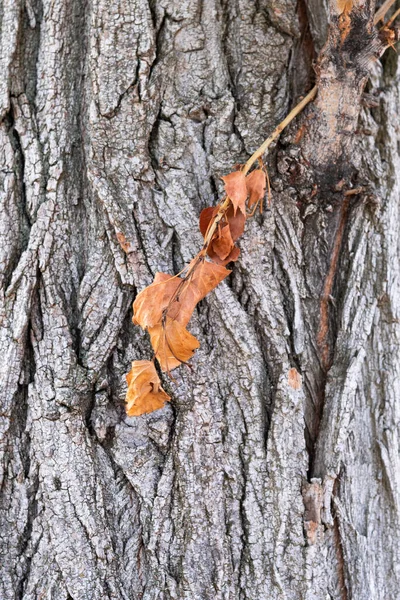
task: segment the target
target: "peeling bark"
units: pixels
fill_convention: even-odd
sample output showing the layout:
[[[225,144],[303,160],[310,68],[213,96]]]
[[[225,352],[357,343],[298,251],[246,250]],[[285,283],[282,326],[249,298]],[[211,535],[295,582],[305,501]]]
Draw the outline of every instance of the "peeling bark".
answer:
[[[399,85],[397,55],[389,51],[379,60],[386,41],[373,25],[374,2],[357,0],[344,15],[340,3],[212,0],[151,1],[3,0],[0,4],[0,250],[1,278],[0,551],[0,599],[279,600],[378,600],[398,597],[400,489],[399,419],[400,333]],[[248,157],[316,80],[319,96],[283,135],[268,159],[273,192],[272,210],[250,220],[240,244],[242,254],[230,277],[202,302],[190,325],[201,344],[191,371],[179,368],[175,383],[163,377],[163,387],[173,399],[163,409],[139,418],[126,418],[123,404],[130,361],[152,356],[147,335],[131,325],[131,304],[137,292],[151,282],[156,271],[178,272],[202,246],[197,224],[200,210],[215,203],[222,190],[221,176]],[[320,52],[314,73],[311,63]]]

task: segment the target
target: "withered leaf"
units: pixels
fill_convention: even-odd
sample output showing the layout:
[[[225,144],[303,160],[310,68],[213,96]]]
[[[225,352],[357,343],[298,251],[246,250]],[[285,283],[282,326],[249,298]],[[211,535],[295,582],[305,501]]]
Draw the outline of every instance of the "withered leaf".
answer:
[[[340,15],[344,12],[349,13],[347,12],[351,12],[353,5],[353,0],[337,0],[337,10]]]
[[[234,246],[232,250],[228,256],[224,259],[220,259],[217,253],[213,250],[212,245],[210,245],[208,252],[208,254],[213,261],[219,265],[224,266],[230,262],[233,262],[237,260],[240,254],[240,249],[236,246]]]
[[[223,227],[228,223],[232,240],[234,243],[243,233],[247,216],[239,210],[235,212],[234,206],[230,204],[220,225]],[[215,241],[218,235],[218,231],[214,237],[213,241],[209,245],[207,252],[208,256],[215,262],[221,265],[225,265],[229,262],[237,260],[240,254],[240,250],[232,244],[229,254],[222,258],[219,249],[219,244]],[[210,222],[213,217],[218,211],[218,207],[211,207],[203,210],[200,216],[200,230],[204,238]]]
[[[200,214],[199,221],[199,228],[201,233],[204,238],[205,236],[210,222],[214,216],[218,213],[218,208],[220,207],[209,207],[204,209],[203,209]]]
[[[188,323],[197,303],[202,299],[228,275],[230,271],[218,265],[208,262],[203,258],[197,258],[188,266],[188,271],[193,270],[186,280],[163,273],[157,273],[154,282],[140,293],[133,304],[134,313],[133,322],[139,325],[144,329],[154,327],[161,323],[164,312],[171,318],[177,320],[184,325]],[[177,297],[171,302],[174,295]]]
[[[244,215],[246,211],[245,204],[247,196],[246,177],[242,171],[235,171],[221,178],[224,181],[226,194],[230,199],[234,207],[235,215],[238,207]]]
[[[231,235],[234,242],[242,235],[245,227],[246,218],[246,214],[239,211],[235,212],[234,207],[230,205],[226,213],[226,219],[229,224]]]
[[[126,411],[128,416],[137,416],[148,413],[163,407],[166,401],[170,401],[170,397],[162,388],[154,363],[151,361],[142,360],[142,361],[133,361],[131,370],[126,376],[128,387],[126,398]]]
[[[212,247],[218,257],[222,260],[226,259],[231,252],[233,248],[234,244],[232,238],[230,228],[228,222],[218,227],[218,231],[216,236],[212,243]]]
[[[158,272],[155,277],[154,282],[139,293],[133,304],[133,323],[142,327],[143,329],[154,326],[161,320],[163,312],[182,280],[178,277],[174,277],[168,274]]]
[[[236,212],[232,204],[227,209],[224,219],[220,222],[227,222],[229,225],[232,238],[234,242],[243,234],[246,220],[246,215],[240,211]],[[203,210],[200,215],[199,226],[201,232],[204,238],[205,237],[210,221],[218,212],[218,207],[210,207]]]
[[[171,304],[167,314],[171,318],[177,320],[185,327],[189,321],[196,305],[201,300],[223,280],[231,271],[219,265],[207,261],[203,258],[196,258],[189,264],[189,271],[196,263],[196,265],[188,279],[183,285],[176,298]]]
[[[264,172],[260,169],[255,169],[247,176],[246,180],[247,186],[247,190],[249,195],[249,199],[248,204],[250,208],[260,200],[264,198],[266,186],[266,176]]]
[[[150,336],[152,345],[162,370],[168,372],[177,367],[183,362],[187,362],[193,356],[194,352],[200,345],[197,339],[187,331],[185,327],[176,320],[167,317],[163,321],[155,326],[148,329]]]

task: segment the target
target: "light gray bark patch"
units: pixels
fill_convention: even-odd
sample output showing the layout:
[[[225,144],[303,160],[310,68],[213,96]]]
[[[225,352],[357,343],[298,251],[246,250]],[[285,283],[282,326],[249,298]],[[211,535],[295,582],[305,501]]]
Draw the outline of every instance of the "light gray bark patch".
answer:
[[[12,70],[12,64],[17,48],[18,39],[18,34],[23,7],[23,3],[18,0],[3,0],[0,9],[0,122],[4,118],[10,107],[10,78]]]

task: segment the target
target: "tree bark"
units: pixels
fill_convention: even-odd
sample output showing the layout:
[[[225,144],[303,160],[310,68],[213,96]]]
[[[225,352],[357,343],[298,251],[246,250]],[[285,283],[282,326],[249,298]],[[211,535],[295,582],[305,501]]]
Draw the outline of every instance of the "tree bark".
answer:
[[[210,0],[0,0],[0,75],[1,395],[0,598],[6,600],[239,600],[396,600],[400,587],[400,342],[399,73],[397,55],[390,50],[379,60],[383,42],[373,25],[374,1],[354,0],[348,14],[339,11],[343,2]],[[200,304],[190,328],[202,344],[189,369],[174,370],[175,383],[163,376],[163,386],[173,399],[164,409],[137,418],[125,417],[126,374],[132,360],[152,357],[148,336],[131,323],[131,302],[157,271],[179,272],[203,245],[197,224],[200,210],[221,198],[221,176],[246,159],[316,81],[319,91],[316,100],[284,133],[267,158],[273,194],[272,209],[248,221],[233,274]]]

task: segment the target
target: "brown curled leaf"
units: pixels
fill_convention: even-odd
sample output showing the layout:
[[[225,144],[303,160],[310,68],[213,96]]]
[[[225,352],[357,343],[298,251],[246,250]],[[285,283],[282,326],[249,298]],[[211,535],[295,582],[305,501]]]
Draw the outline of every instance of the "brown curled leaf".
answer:
[[[228,223],[232,242],[235,242],[243,233],[245,227],[246,217],[240,210],[235,212],[234,206],[231,203],[220,223],[223,228]],[[220,265],[225,265],[229,262],[237,260],[240,254],[240,250],[232,244],[229,254],[225,254],[224,258],[222,258],[219,248],[220,244],[215,241],[218,235],[217,231],[208,247],[207,252],[208,256],[215,262]],[[205,236],[210,223],[212,219],[218,213],[218,207],[210,207],[203,210],[200,216],[200,222],[199,224],[202,235]]]
[[[246,177],[242,171],[235,171],[221,178],[224,181],[226,194],[232,202],[234,209],[235,215],[238,208],[245,214],[246,210],[245,204],[247,196]]]
[[[218,212],[219,207],[215,207],[209,207],[202,210],[200,214],[199,221],[199,228],[201,233],[203,237],[205,237],[209,225],[213,217],[215,217]]]
[[[189,271],[193,268],[192,272],[188,279],[184,282],[175,299],[168,309],[167,316],[178,321],[185,326],[189,321],[196,305],[201,300],[223,280],[231,271],[222,266],[215,264],[204,259],[195,258],[189,265]]]
[[[217,253],[213,250],[212,245],[210,245],[208,252],[208,254],[212,260],[214,262],[218,264],[219,265],[224,266],[228,264],[230,262],[235,262],[239,257],[240,253],[240,249],[236,246],[234,246],[232,250],[228,256],[224,259],[220,259]]]
[[[153,283],[141,291],[136,298],[133,304],[133,323],[142,327],[143,329],[154,326],[161,320],[163,311],[167,306],[169,302],[182,280],[178,277],[174,277],[168,274],[159,272],[156,275]]]
[[[242,235],[245,227],[246,218],[246,214],[240,211],[235,212],[234,207],[230,206],[227,210],[225,217],[226,220],[229,224],[231,235],[234,242]]]
[[[163,321],[155,326],[148,329],[152,345],[157,359],[160,364],[161,368],[164,372],[169,372],[180,365],[181,363],[185,363],[192,358],[194,352],[200,345],[196,338],[186,330],[186,328],[177,321],[167,317]]]
[[[215,252],[220,259],[223,260],[230,254],[232,250],[234,245],[231,234],[229,225],[230,224],[226,223],[218,227],[217,234],[212,242],[212,247]]]
[[[245,227],[246,215],[240,211],[239,212],[235,212],[234,206],[231,204],[226,211],[224,216],[221,220],[221,222],[228,222],[230,227],[233,241],[236,241],[243,233]],[[209,207],[202,210],[200,214],[199,223],[199,228],[204,238],[212,218],[216,216],[218,212],[219,206],[215,207]]]
[[[155,367],[154,362],[143,360],[142,361],[133,361],[131,370],[126,376],[128,387],[126,398],[126,412],[128,416],[139,416],[143,414],[148,413],[163,407],[165,403],[170,400],[170,396],[162,389],[160,380]]]
[[[255,169],[248,175],[246,180],[249,197],[248,206],[250,208],[260,200],[264,198],[266,187],[266,176],[264,172],[260,169]]]

